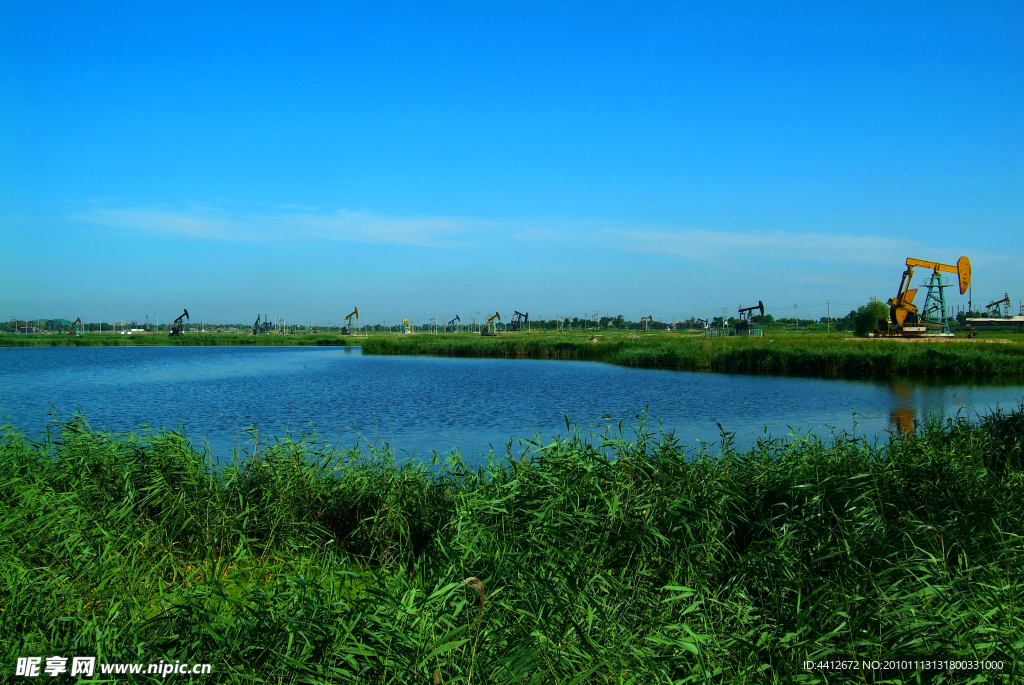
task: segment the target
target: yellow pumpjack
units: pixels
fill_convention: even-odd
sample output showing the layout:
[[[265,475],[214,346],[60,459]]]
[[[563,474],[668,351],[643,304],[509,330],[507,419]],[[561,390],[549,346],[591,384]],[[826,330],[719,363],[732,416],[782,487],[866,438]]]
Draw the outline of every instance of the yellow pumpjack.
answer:
[[[878,335],[893,337],[903,337],[909,334],[919,335],[927,330],[928,326],[905,326],[908,318],[912,316],[912,322],[918,318],[919,310],[913,303],[918,289],[909,287],[915,268],[923,268],[932,269],[932,281],[928,284],[929,292],[923,319],[939,324],[944,333],[948,333],[945,302],[942,290],[946,286],[941,283],[940,272],[952,273],[957,275],[961,295],[966,293],[971,281],[971,265],[967,256],[961,256],[956,265],[950,265],[937,262],[910,258],[906,259],[906,269],[903,274],[897,296],[886,301],[890,308],[889,322],[880,321]],[[928,316],[934,310],[938,310],[938,316]]]
[[[481,331],[481,336],[497,336],[498,334],[493,323],[495,319],[501,321],[500,312],[495,312],[494,316],[490,316]]]
[[[355,318],[358,326],[359,314],[358,307],[355,307],[353,312],[346,316],[345,319],[346,323],[342,330],[342,334],[352,334],[351,325],[351,319]]]

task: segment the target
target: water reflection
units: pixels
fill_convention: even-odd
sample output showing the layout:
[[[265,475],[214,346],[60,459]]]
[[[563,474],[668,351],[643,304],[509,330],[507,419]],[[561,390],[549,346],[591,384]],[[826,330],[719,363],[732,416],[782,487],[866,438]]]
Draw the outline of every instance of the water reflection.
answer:
[[[913,401],[913,387],[908,384],[897,383],[890,386],[894,401],[894,405],[889,414],[889,427],[893,432],[910,433],[915,431],[917,424],[917,409]]]

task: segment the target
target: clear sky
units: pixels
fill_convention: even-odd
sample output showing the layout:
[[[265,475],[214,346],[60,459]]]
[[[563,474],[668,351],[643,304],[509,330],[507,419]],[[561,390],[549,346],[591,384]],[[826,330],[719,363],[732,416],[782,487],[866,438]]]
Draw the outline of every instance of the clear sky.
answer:
[[[1024,2],[658,2],[499,3],[0,2],[0,317],[45,317],[168,321],[186,306],[197,320],[250,322],[258,312],[286,316],[289,323],[338,321],[357,304],[371,322],[518,310],[539,317],[654,313],[657,318],[714,315],[762,300],[775,316],[816,316],[895,294],[906,256],[954,263],[962,253],[973,260],[975,305],[1010,294],[1015,310],[1024,294]]]

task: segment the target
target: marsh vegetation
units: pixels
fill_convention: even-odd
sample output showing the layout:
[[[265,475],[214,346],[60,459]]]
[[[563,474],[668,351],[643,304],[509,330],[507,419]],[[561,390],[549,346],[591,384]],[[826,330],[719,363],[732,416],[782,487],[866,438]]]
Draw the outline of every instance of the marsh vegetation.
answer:
[[[988,682],[1016,682],[1024,675],[1024,601],[1019,580],[1024,569],[1024,413],[1018,411],[927,425],[879,444],[849,435],[763,439],[747,451],[737,451],[726,433],[719,444],[690,451],[648,429],[641,417],[586,434],[567,424],[564,439],[532,445],[520,459],[498,454],[484,465],[470,465],[453,453],[425,463],[397,461],[387,447],[337,450],[315,434],[262,446],[218,467],[177,432],[114,434],[92,430],[81,417],[57,426],[36,443],[9,426],[0,435],[0,561],[7,590],[0,598],[0,652],[5,665],[26,654],[98,655],[103,662],[181,660],[213,662],[217,682],[499,683],[840,682],[846,677],[802,670],[804,659],[962,658],[1002,660],[1002,671],[985,673]],[[904,681],[968,682],[978,673],[893,672]]]
[[[898,376],[902,377],[963,379],[972,378],[1024,378],[1024,344],[993,344],[966,342],[907,342],[861,339],[838,335],[781,333],[759,338],[739,337],[706,338],[701,335],[665,332],[648,334],[532,335],[512,334],[493,338],[465,335],[374,336],[362,342],[364,354],[424,354],[464,357],[517,357],[600,361],[630,367],[680,370],[854,378]]]

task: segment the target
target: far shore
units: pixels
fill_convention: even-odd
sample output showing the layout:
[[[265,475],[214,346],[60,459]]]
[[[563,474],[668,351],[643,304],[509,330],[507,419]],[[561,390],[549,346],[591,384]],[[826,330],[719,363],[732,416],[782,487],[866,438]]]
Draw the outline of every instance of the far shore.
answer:
[[[996,379],[1024,379],[1024,334],[1004,331],[981,332],[972,340],[961,335],[951,338],[886,339],[858,338],[847,332],[827,331],[823,330],[797,331],[767,327],[760,337],[705,337],[701,331],[642,331],[630,330],[505,332],[490,338],[473,333],[401,334],[383,331],[345,335],[337,333],[254,334],[231,332],[188,333],[172,337],[163,332],[69,334],[0,334],[0,347],[182,346],[309,346],[360,347],[365,355],[424,355],[462,357],[526,358],[596,361],[631,367],[714,372],[847,378]]]

